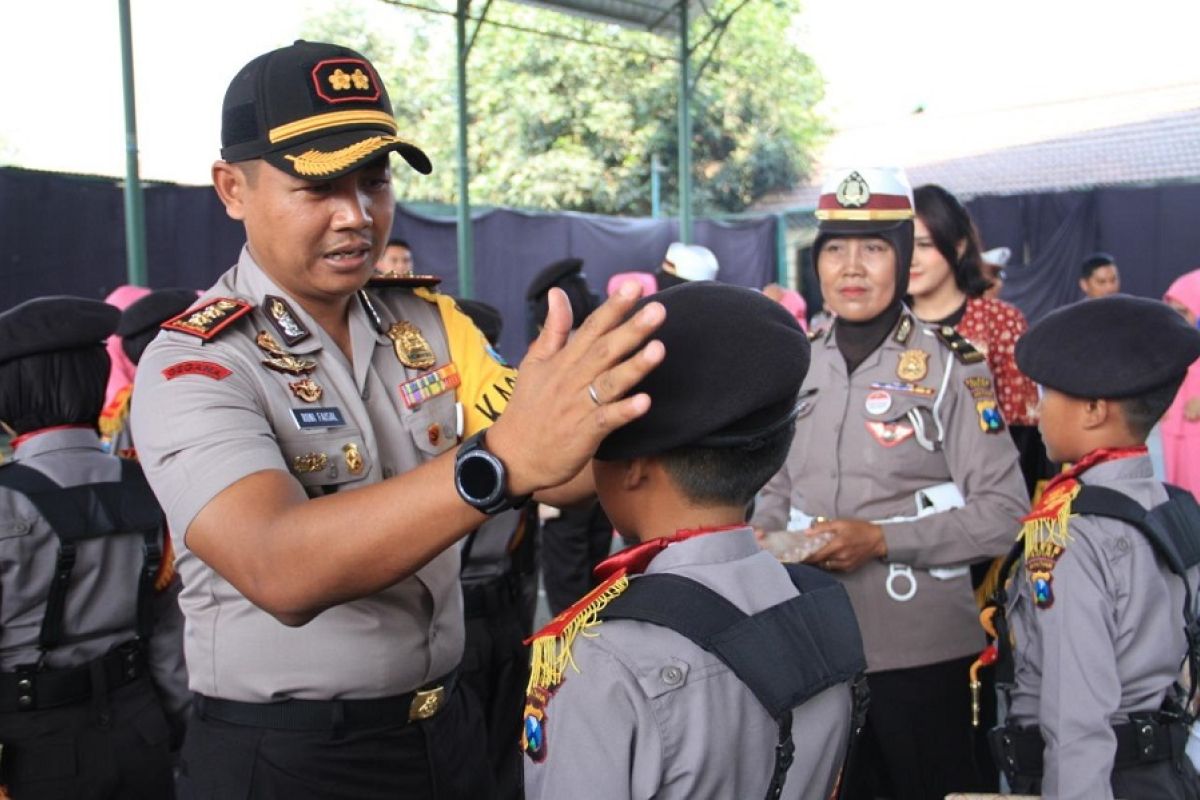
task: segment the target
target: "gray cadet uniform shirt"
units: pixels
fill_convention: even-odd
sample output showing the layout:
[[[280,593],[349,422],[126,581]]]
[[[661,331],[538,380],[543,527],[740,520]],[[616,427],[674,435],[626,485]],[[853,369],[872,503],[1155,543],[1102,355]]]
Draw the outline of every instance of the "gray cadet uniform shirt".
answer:
[[[768,531],[784,529],[792,507],[814,517],[863,519],[877,522],[917,514],[916,492],[952,481],[966,503],[916,520],[882,524],[888,552],[886,560],[871,560],[852,573],[833,572],[847,588],[862,630],[869,673],[938,663],[979,652],[985,644],[968,570],[958,569],[942,580],[928,570],[954,568],[1008,553],[1028,504],[1015,448],[1006,430],[983,432],[978,404],[995,403],[990,374],[984,363],[963,364],[929,326],[915,321],[906,310],[893,333],[847,377],[845,360],[836,345],[836,330],[813,342],[812,361],[803,389],[796,434],[783,469],[762,489],[752,523]],[[910,565],[917,591],[909,600],[897,601],[886,589],[891,571]],[[919,360],[925,360],[925,376],[909,381],[897,376],[903,361],[908,375]],[[891,581],[895,595],[904,596],[912,585],[902,574]],[[922,388],[916,391],[872,387],[906,382]],[[908,351],[919,351],[928,355],[901,357]]]
[[[266,702],[288,697],[312,699],[385,697],[411,691],[450,672],[461,660],[464,634],[457,548],[447,549],[412,576],[376,594],[330,608],[302,627],[287,627],[249,601],[187,548],[184,536],[195,516],[213,497],[243,477],[262,470],[290,471],[311,497],[361,487],[406,472],[456,446],[460,397],[468,436],[476,423],[503,408],[514,372],[486,355],[482,334],[452,305],[446,318],[455,328],[450,334],[432,294],[425,299],[408,290],[364,291],[384,330],[401,320],[416,324],[436,357],[436,369],[457,359],[463,385],[408,408],[398,387],[426,373],[405,367],[397,358],[392,340],[377,329],[365,304],[352,298],[349,309],[353,366],[326,333],[243,251],[238,264],[198,301],[202,305],[222,296],[254,303],[255,309],[207,342],[185,333],[164,330],[141,358],[133,403],[133,428],[142,464],[170,522],[184,588],[180,602],[187,620],[185,643],[192,690],[206,695],[247,702]],[[255,335],[265,329],[291,354],[317,361],[309,377],[324,390],[318,402],[305,402],[288,387],[302,377],[268,369]],[[271,323],[268,295],[286,300],[293,320],[311,334],[290,346]],[[354,536],[356,520],[348,519],[329,536]],[[309,422],[321,408],[328,422],[315,427]]]
[[[673,630],[639,621],[608,620],[576,637],[572,649],[573,664],[545,706],[546,757],[540,764],[525,758],[526,796],[531,800],[552,800],[574,797],[621,799],[763,798],[773,771],[778,725],[747,688],[723,662]],[[701,535],[672,545],[652,560],[645,574],[668,573],[689,577],[724,596],[745,613],[757,613],[798,594],[785,570],[758,545],[749,529]],[[788,799],[823,800],[829,797],[847,748],[852,696],[846,684],[824,690],[794,711],[792,732],[797,752],[781,796]]]
[[[57,669],[82,665],[135,638],[137,586],[143,560],[141,535],[127,535],[82,543],[78,548],[63,615],[63,640],[47,655],[47,667]],[[60,541],[27,496],[0,488],[0,670],[11,673],[19,666],[35,664],[39,659],[38,641]],[[37,434],[18,446],[13,461],[35,469],[63,487],[120,481],[121,460],[104,453],[95,431],[70,427]],[[177,604],[179,578],[155,596],[156,625],[147,651],[151,675],[169,714],[180,719],[190,701],[182,647],[183,619]]]
[[[1074,515],[1069,522],[1070,539],[1053,570],[1053,605],[1037,609],[1032,598],[1032,586],[1022,565],[1013,571],[1008,617],[1015,648],[1015,682],[1009,714],[1017,725],[1038,725],[1046,742],[1042,795],[1053,800],[1102,800],[1113,797],[1110,781],[1116,744],[1111,725],[1128,721],[1129,713],[1158,711],[1178,673],[1187,648],[1183,630],[1184,584],[1156,556],[1149,541],[1135,528],[1112,518]],[[1148,455],[1101,463],[1079,476],[1082,483],[1106,486],[1123,493],[1148,508],[1167,500],[1167,493],[1155,478]],[[1197,586],[1198,572],[1194,568],[1189,574],[1193,588]]]

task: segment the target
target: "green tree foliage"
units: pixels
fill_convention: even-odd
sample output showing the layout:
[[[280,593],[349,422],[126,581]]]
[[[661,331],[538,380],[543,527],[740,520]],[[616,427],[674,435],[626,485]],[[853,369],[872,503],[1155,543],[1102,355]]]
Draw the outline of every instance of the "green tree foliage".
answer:
[[[664,209],[671,214],[676,196],[678,63],[674,58],[678,41],[514,3],[496,2],[487,17],[500,24],[482,26],[469,57],[469,170],[471,203],[633,215],[649,214],[652,153],[663,163],[662,196]],[[693,93],[694,208],[701,213],[739,212],[768,192],[789,188],[810,174],[812,148],[827,132],[813,105],[822,97],[823,83],[814,65],[788,38],[799,0],[717,0],[707,5],[718,20],[740,5],[723,34],[713,33],[695,49],[694,68],[707,60]],[[405,199],[453,203],[457,187],[454,18],[394,7],[395,31],[382,29],[373,13],[370,23],[360,7],[341,6],[307,22],[306,35],[341,42],[367,53],[385,75],[403,133],[427,151],[436,166],[433,176],[398,175],[399,191]],[[701,15],[691,28],[694,43],[712,28],[712,18]],[[549,31],[553,38],[503,26]],[[596,41],[609,47],[589,46],[569,39]]]

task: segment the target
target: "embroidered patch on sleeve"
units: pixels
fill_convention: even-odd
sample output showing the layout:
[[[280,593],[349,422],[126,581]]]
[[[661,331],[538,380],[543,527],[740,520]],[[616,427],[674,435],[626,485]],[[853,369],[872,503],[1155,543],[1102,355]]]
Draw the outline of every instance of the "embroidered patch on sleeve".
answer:
[[[188,375],[196,375],[216,380],[222,380],[232,374],[231,370],[220,364],[211,361],[189,360],[163,368],[162,373],[167,380],[171,380]]]

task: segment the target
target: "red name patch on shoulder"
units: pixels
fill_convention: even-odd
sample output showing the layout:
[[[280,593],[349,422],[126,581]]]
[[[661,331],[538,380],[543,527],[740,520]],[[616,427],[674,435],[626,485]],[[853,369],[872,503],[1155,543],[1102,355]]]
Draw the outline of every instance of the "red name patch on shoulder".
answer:
[[[231,370],[224,366],[210,361],[191,360],[178,363],[163,369],[162,373],[167,380],[172,380],[179,377],[189,375],[199,375],[215,380],[222,380],[232,374]]]

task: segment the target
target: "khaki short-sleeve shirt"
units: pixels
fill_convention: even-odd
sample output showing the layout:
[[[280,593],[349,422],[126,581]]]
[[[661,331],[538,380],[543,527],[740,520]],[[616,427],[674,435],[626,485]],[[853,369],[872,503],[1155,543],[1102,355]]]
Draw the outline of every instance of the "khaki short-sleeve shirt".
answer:
[[[449,548],[412,576],[376,594],[333,607],[300,628],[287,627],[249,601],[187,548],[185,534],[193,519],[212,498],[242,478],[264,469],[289,472],[311,498],[358,488],[404,473],[456,446],[460,436],[485,426],[501,412],[515,382],[515,372],[488,354],[483,337],[448,298],[418,290],[366,290],[350,303],[352,364],[322,329],[243,251],[239,260],[197,304],[195,312],[222,298],[254,306],[208,339],[175,330],[163,331],[142,357],[132,405],[133,428],[144,470],[167,515],[185,588],[180,599],[187,621],[185,643],[192,690],[211,696],[256,703],[287,697],[315,699],[380,697],[408,692],[450,671],[462,657],[463,632],[457,551]],[[433,365],[406,366],[399,357],[424,356],[423,347],[432,355]],[[355,536],[356,521],[348,518],[329,537]],[[402,346],[395,341],[397,324],[407,331]]]

